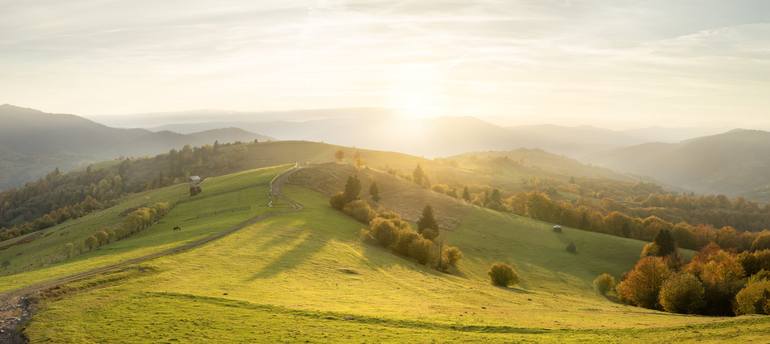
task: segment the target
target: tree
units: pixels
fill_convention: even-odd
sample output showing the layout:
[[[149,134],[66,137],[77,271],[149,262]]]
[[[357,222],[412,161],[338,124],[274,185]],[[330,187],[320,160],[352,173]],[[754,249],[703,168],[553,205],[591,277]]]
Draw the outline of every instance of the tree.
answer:
[[[661,229],[655,237],[653,241],[657,247],[657,255],[663,257],[668,256],[674,253],[677,248],[676,243],[671,233],[668,229]]]
[[[463,192],[462,197],[466,202],[470,202],[471,200],[471,196],[469,190],[467,186],[465,186]]]
[[[659,302],[665,311],[674,313],[691,314],[697,314],[702,310],[705,304],[705,290],[700,280],[690,273],[681,273],[673,276],[665,281],[660,289]]]
[[[335,153],[335,160],[338,162],[342,162],[345,157],[345,152],[342,150],[337,150]]]
[[[429,205],[426,205],[423,210],[422,214],[417,223],[418,225],[418,232],[421,234],[427,230],[425,229],[431,229],[437,232],[439,228],[437,221],[434,216],[433,208]]]
[[[98,246],[98,239],[93,235],[92,235],[85,239],[85,246],[90,250],[91,250]]]
[[[645,257],[640,259],[631,271],[627,273],[626,277],[617,287],[617,292],[621,299],[631,304],[651,309],[658,309],[658,304],[659,290],[663,283],[671,274],[670,270],[663,259],[659,257]]]
[[[702,282],[705,288],[706,308],[706,313],[713,315],[730,315],[733,313],[732,302],[737,294],[744,285],[745,272],[736,255],[720,250],[718,252],[711,254],[706,257],[701,257],[697,256],[685,267],[685,271],[696,275]]]
[[[450,267],[457,268],[457,264],[462,257],[462,253],[459,248],[452,246],[448,246],[443,253],[443,261],[442,266],[446,267]]]
[[[611,275],[607,273],[602,273],[593,280],[593,286],[595,291],[601,295],[605,296],[611,291],[615,288],[616,283],[615,278]]]
[[[370,184],[369,192],[371,197],[374,202],[379,202],[380,200],[379,190],[378,186],[376,182],[372,182],[371,186]]]
[[[349,176],[346,182],[344,193],[343,192],[345,203],[348,203],[359,198],[360,193],[361,189],[361,183],[357,176]]]
[[[425,174],[420,164],[419,163],[413,172],[413,182],[419,185],[423,186],[425,183]]]
[[[761,281],[750,283],[736,295],[735,311],[737,315],[750,314],[770,314],[770,281],[762,280]]]
[[[756,237],[752,243],[751,248],[752,251],[756,251],[770,249],[770,231],[764,231],[757,235]]]
[[[517,284],[519,281],[518,275],[511,265],[503,263],[494,263],[490,268],[488,272],[490,278],[493,285],[502,287],[506,287],[513,284]]]

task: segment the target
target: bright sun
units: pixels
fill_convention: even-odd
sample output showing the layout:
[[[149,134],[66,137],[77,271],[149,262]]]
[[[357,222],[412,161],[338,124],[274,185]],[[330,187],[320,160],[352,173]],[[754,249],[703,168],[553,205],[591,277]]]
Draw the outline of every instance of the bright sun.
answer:
[[[390,103],[396,114],[408,119],[418,119],[443,115],[444,105],[444,96],[442,90],[442,84],[441,75],[435,67],[428,65],[408,65],[406,66],[399,66],[397,70],[393,73],[390,88]]]

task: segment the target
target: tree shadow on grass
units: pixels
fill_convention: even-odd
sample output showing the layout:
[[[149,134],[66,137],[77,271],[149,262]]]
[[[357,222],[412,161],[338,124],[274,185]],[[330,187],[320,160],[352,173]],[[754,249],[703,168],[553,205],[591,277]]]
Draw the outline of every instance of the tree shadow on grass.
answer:
[[[326,242],[322,237],[310,232],[300,239],[299,242],[276,258],[271,262],[263,267],[260,271],[251,276],[248,281],[273,277],[285,271],[291,270],[313,256],[325,246]],[[288,235],[286,239],[292,239]]]

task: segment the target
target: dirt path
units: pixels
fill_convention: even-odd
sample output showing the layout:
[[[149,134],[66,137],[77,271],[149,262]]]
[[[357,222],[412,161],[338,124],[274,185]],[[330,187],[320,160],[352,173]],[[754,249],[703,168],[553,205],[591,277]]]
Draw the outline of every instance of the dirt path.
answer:
[[[34,299],[42,292],[69,283],[161,257],[176,254],[196,248],[224,237],[237,231],[270,217],[280,214],[282,212],[274,212],[256,216],[223,231],[176,247],[139,257],[126,260],[121,262],[42,282],[25,287],[5,292],[0,294],[0,343],[28,343],[27,339],[22,332],[24,324],[30,319],[34,310]],[[303,168],[296,164],[292,168],[279,174],[271,180],[269,188],[270,199],[268,206],[273,207],[276,200],[283,199],[290,205],[291,211],[298,211],[303,208],[301,204],[287,197],[281,193],[282,187],[291,175]]]

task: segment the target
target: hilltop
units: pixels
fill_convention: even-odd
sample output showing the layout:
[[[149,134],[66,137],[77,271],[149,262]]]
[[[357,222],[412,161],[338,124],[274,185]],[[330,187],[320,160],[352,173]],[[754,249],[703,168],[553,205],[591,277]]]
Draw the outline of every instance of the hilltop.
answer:
[[[46,113],[41,111],[4,104],[0,106],[0,120],[3,124],[0,128],[0,190],[16,186],[44,175],[57,167],[63,170],[69,170],[87,163],[116,158],[120,156],[142,156],[160,153],[173,148],[180,148],[186,144],[193,145],[210,144],[217,140],[224,142],[266,140],[270,138],[235,128],[226,128],[212,129],[192,134],[180,134],[168,131],[154,132],[143,129],[132,129],[112,128],[75,115]]]
[[[663,183],[702,193],[719,193],[734,196],[743,196],[762,201],[770,201],[770,195],[767,191],[770,186],[770,175],[764,173],[770,166],[770,131],[736,129],[722,134],[696,138],[677,143],[652,143],[634,146],[612,151],[595,156],[592,160],[598,164],[620,171],[653,177]]]

